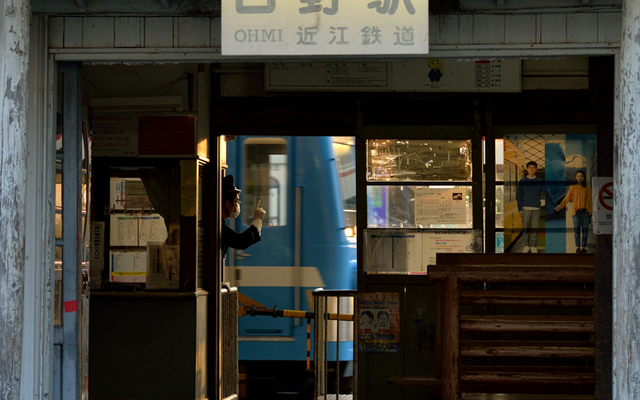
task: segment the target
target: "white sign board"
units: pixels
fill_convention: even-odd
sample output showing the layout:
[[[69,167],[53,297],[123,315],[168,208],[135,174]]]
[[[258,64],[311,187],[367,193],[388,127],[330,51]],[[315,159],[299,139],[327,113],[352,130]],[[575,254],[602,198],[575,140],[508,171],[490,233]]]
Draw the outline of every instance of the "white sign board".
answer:
[[[91,120],[92,128],[92,156],[99,156],[134,157],[138,155],[138,117],[132,114],[128,115],[107,115],[97,114],[92,116]]]
[[[521,61],[517,59],[499,59],[464,61],[433,59],[410,60],[402,62],[394,62],[393,69],[393,89],[399,91],[460,92],[520,92],[522,87],[521,80]]]
[[[294,90],[325,91],[335,89],[340,91],[355,89],[359,91],[368,90],[380,91],[391,90],[389,83],[389,63],[385,62],[274,62],[266,65],[266,90]]]
[[[613,235],[613,204],[614,198],[613,181],[613,177],[594,177],[592,180],[592,197],[593,211],[592,215],[593,221],[593,229],[595,234],[600,235]]]
[[[222,0],[222,55],[373,55],[390,54],[399,55],[428,54],[429,33],[428,22],[428,0],[302,0],[298,1],[282,0]]]
[[[520,92],[522,87],[521,61],[517,59],[499,59],[464,61],[433,59],[413,59],[405,61],[383,62],[358,62],[354,61],[332,62],[274,62],[265,64],[266,73],[265,90],[270,91],[327,91],[426,92]]]
[[[404,231],[388,230],[384,231],[376,230],[365,231],[365,271],[370,272],[422,274],[427,272],[428,265],[436,265],[436,253],[473,253],[482,252],[482,236],[479,231],[461,230],[421,231]]]

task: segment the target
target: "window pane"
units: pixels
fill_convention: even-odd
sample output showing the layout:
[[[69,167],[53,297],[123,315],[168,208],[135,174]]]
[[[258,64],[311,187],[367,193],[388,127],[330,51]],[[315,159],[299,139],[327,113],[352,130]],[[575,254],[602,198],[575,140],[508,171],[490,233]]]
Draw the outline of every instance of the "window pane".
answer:
[[[496,181],[504,181],[504,139],[496,139],[495,144],[495,149],[496,171]]]
[[[287,148],[286,139],[245,139],[245,164],[244,191],[242,197],[243,220],[248,226],[253,220],[253,212],[258,200],[262,201],[260,206],[269,211],[263,223],[264,226],[284,226],[287,222],[287,201],[288,173]]]
[[[461,181],[468,182],[472,181],[471,156],[471,140],[367,140],[367,177],[369,181]]]
[[[496,228],[504,228],[504,186],[496,186],[495,203],[496,207],[495,214],[495,220]]]
[[[368,186],[367,192],[368,228],[472,228],[472,188],[467,186],[410,186]]]

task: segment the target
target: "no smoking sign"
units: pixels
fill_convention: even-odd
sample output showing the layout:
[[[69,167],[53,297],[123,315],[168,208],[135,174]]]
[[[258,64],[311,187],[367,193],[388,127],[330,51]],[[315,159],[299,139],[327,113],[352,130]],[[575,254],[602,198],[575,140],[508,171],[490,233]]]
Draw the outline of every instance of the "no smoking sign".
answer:
[[[599,204],[607,210],[612,211],[613,209],[613,182],[608,182],[601,187],[599,191]]]
[[[593,229],[595,234],[613,234],[613,211],[614,197],[613,178],[609,177],[594,177],[592,180],[594,211],[592,215],[593,217]]]

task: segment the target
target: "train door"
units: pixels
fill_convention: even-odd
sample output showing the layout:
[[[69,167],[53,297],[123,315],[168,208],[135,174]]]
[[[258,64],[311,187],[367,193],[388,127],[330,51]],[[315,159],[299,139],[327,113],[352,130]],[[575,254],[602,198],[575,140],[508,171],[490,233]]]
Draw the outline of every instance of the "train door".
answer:
[[[228,174],[234,174],[236,185],[242,190],[241,199],[241,213],[239,217],[229,222],[236,231],[244,231],[252,223],[254,210],[258,201],[267,212],[262,229],[262,241],[246,250],[229,249],[225,279],[239,287],[242,294],[269,308],[292,309],[299,307],[299,291],[295,291],[296,281],[296,252],[294,216],[295,194],[293,188],[291,154],[293,138],[282,138],[238,137],[230,146],[228,158],[238,164],[229,166]],[[282,341],[292,337],[293,320],[285,318],[256,318],[246,317],[239,320],[239,334],[243,341]],[[280,249],[276,253],[271,250]]]

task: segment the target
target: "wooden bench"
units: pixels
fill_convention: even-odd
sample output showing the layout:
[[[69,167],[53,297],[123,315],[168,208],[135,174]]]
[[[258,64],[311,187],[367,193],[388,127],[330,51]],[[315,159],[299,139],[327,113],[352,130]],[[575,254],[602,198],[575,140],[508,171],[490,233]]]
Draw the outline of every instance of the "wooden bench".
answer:
[[[428,280],[441,283],[442,324],[441,355],[442,379],[419,377],[392,377],[388,383],[396,385],[432,385],[436,393],[441,392],[443,400],[458,400],[463,392],[508,393],[552,393],[559,388],[574,392],[592,392],[595,379],[593,366],[461,365],[460,358],[479,359],[495,358],[506,359],[594,359],[596,351],[593,339],[595,332],[595,322],[592,310],[595,304],[594,290],[575,290],[462,290],[462,285],[474,283],[499,284],[594,284],[594,254],[530,254],[526,255],[516,254],[493,255],[489,254],[438,254],[437,265],[428,267]],[[498,307],[529,308],[545,315],[521,315],[517,312],[506,315],[460,315],[460,305],[482,308]],[[502,336],[502,340],[460,340],[460,333],[487,335],[497,334]],[[588,315],[559,315],[553,312],[563,308],[588,309]],[[553,340],[521,340],[520,334],[554,336]],[[566,334],[588,336],[589,340],[566,340]]]

